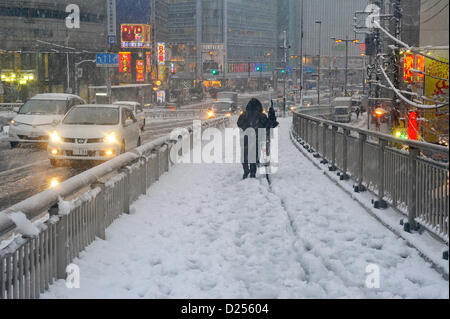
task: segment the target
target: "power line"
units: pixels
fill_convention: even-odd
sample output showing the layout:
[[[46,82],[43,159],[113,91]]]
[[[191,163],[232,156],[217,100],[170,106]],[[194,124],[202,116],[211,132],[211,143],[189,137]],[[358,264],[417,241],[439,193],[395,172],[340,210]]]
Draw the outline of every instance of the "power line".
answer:
[[[449,62],[447,61],[440,60],[434,57],[427,54],[416,51],[415,49],[404,42],[400,40],[391,34],[379,24],[380,23],[374,20],[373,21],[373,22],[377,28],[378,28],[382,31],[390,38],[405,48],[417,54],[428,58],[435,61],[445,64],[449,65]]]
[[[443,1],[441,0],[440,0],[434,4],[430,7],[420,12],[422,13],[420,14],[425,13],[429,11],[438,5]]]
[[[405,102],[411,105],[420,109],[434,109],[443,107],[449,105],[449,103],[447,103],[436,105],[429,105],[419,104],[408,99],[400,92],[400,90],[395,87],[390,79],[381,65],[378,65],[378,67],[381,71],[389,85],[394,91],[397,96]]]
[[[420,23],[423,24],[424,24],[432,20],[439,15],[448,7],[449,7],[449,3],[448,3],[434,15],[426,20]]]

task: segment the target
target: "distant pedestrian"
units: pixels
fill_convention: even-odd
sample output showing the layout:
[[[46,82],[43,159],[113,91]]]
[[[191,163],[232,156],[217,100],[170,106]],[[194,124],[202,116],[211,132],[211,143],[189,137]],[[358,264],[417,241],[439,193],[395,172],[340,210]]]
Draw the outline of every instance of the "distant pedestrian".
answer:
[[[239,128],[243,130],[243,134],[241,136],[241,159],[244,172],[243,179],[246,179],[250,174],[250,178],[256,178],[257,165],[259,164],[259,153],[260,145],[267,142],[264,136],[259,137],[264,139],[260,142],[258,138],[259,129],[268,129],[276,127],[278,125],[273,108],[271,108],[269,118],[262,112],[263,108],[261,102],[253,97],[248,104],[244,113],[239,118],[237,124]]]
[[[357,106],[355,113],[356,111],[357,119],[359,119],[360,112],[360,108],[358,107]]]

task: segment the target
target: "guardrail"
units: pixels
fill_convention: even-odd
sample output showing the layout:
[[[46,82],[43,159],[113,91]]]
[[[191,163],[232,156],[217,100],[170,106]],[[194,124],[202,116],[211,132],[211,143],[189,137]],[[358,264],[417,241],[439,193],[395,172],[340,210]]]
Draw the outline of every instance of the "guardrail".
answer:
[[[448,243],[449,239],[449,220],[448,216],[449,200],[449,148],[437,145],[417,141],[400,139],[393,136],[377,132],[365,130],[296,112],[294,112],[292,134],[304,147],[316,157],[322,157],[321,164],[329,164],[329,171],[339,170],[340,179],[344,180],[351,177],[356,183],[354,187],[355,192],[360,192],[368,189],[376,194],[378,199],[373,201],[374,208],[386,208],[388,204],[396,208],[408,217],[408,222],[404,223],[404,229],[408,231],[417,230],[422,226]]]
[[[97,237],[105,239],[105,230],[121,213],[129,213],[130,204],[148,189],[163,173],[168,171],[171,164],[169,154],[174,141],[170,141],[170,135],[141,146],[131,152],[126,153],[69,179],[56,187],[42,192],[7,209],[0,213],[0,240],[8,238],[6,246],[0,249],[0,299],[39,298],[40,294],[44,293],[55,280],[66,278],[66,268],[75,257]],[[19,231],[10,218],[11,213],[23,212],[30,221],[45,220],[37,233]],[[203,127],[222,126],[228,122],[229,118],[219,118],[201,123]],[[192,140],[192,126],[188,128]]]
[[[318,115],[325,116],[330,116],[332,113],[332,107],[329,105],[312,105],[309,107],[301,107],[295,110],[296,111],[306,115],[314,116]]]
[[[196,110],[146,110],[145,113],[147,118],[157,119],[174,118],[186,118],[193,117],[191,118],[198,117],[206,112],[205,111],[200,109]]]
[[[0,111],[13,111],[15,107],[20,107],[24,104],[22,103],[0,103]]]

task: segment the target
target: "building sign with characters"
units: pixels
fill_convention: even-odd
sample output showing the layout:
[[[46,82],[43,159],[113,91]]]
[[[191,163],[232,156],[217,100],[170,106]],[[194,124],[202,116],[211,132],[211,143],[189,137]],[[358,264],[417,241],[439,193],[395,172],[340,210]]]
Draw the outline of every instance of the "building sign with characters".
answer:
[[[136,63],[136,81],[139,82],[144,82],[145,79],[144,72],[145,67],[144,60],[137,60]]]
[[[131,53],[129,52],[119,52],[119,72],[122,73],[130,73],[131,71]]]
[[[159,43],[157,44],[158,50],[158,56],[157,54],[158,60],[158,64],[163,65],[165,64],[165,44],[163,43]]]
[[[121,24],[121,48],[151,48],[151,33],[149,25],[141,24]]]
[[[438,102],[446,100],[445,98],[449,93],[449,65],[432,59],[425,58],[425,93],[426,97],[434,100]],[[428,126],[434,127],[436,129],[426,129],[424,132],[424,137],[427,142],[440,142],[446,135],[448,140],[448,122],[449,118],[448,105],[437,109],[425,110],[425,119],[427,120]],[[448,62],[449,60],[448,50],[433,50],[428,53],[440,60]],[[429,104],[435,104],[430,102],[429,102]]]

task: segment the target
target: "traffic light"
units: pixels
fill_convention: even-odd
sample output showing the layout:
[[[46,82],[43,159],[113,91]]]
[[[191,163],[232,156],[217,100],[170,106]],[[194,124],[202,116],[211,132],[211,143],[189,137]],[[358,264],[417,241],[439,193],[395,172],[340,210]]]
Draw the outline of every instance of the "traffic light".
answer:
[[[212,69],[211,72],[212,75],[217,75],[218,73],[217,69]]]
[[[285,69],[282,69],[281,72],[283,75],[287,72],[286,71]]]
[[[261,67],[259,66],[257,66],[256,69],[257,72],[260,72],[261,71]]]

